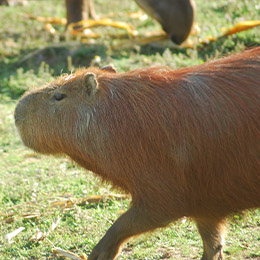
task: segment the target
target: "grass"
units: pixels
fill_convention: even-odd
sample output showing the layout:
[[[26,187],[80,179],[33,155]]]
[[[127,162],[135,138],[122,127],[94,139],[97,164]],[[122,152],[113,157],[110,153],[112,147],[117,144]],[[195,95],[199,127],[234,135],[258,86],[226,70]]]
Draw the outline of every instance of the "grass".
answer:
[[[44,84],[63,72],[68,72],[81,66],[88,66],[95,63],[95,56],[99,56],[100,60],[97,65],[102,66],[111,63],[120,71],[157,65],[168,65],[174,68],[202,63],[210,58],[222,56],[232,52],[237,52],[247,47],[259,45],[260,41],[259,27],[254,29],[221,39],[204,46],[199,45],[192,49],[171,49],[155,44],[139,46],[134,44],[128,48],[111,48],[115,41],[105,36],[107,30],[118,32],[114,29],[98,29],[105,37],[84,44],[65,35],[62,27],[56,26],[58,33],[54,37],[48,34],[41,23],[27,19],[21,14],[28,13],[40,16],[65,17],[65,12],[62,0],[30,1],[28,6],[0,7],[0,20],[2,21],[0,31],[0,231],[0,259],[62,259],[51,253],[54,246],[79,254],[88,254],[116,218],[128,207],[129,199],[105,199],[99,203],[72,204],[71,207],[54,207],[52,202],[75,200],[91,195],[112,193],[109,185],[104,185],[92,174],[81,169],[66,158],[56,158],[36,155],[22,145],[14,125],[13,112],[18,99],[28,88]],[[194,224],[188,219],[183,219],[165,229],[130,240],[124,247],[120,259],[198,259],[202,252],[201,242]],[[260,19],[260,5],[258,0],[225,0],[207,1],[197,0],[197,21],[201,29],[200,35],[192,38],[218,35],[223,27],[229,27],[242,20]],[[260,209],[231,217],[230,229],[226,241],[225,254],[227,259],[260,259]],[[104,15],[114,11],[120,4],[120,11],[117,15],[117,20],[131,22],[139,32],[158,30],[160,26],[150,18],[144,21],[128,18],[126,11],[137,12],[138,8],[134,1],[113,1],[95,0],[97,14]],[[21,227],[25,228],[9,242],[6,235]],[[58,223],[55,229],[51,229],[54,223]]]

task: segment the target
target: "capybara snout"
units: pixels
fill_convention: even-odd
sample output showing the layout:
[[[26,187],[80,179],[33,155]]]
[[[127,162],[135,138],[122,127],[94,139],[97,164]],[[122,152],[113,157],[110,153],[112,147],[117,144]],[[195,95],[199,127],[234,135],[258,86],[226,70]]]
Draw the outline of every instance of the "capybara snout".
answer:
[[[24,144],[38,152],[49,154],[66,154],[81,166],[99,175],[102,179],[131,194],[132,202],[130,209],[118,218],[90,254],[88,260],[111,260],[116,258],[122,244],[130,237],[161,227],[184,216],[191,217],[196,223],[203,242],[203,260],[219,260],[224,258],[223,249],[225,230],[225,220],[229,214],[260,206],[260,46],[239,54],[217,60],[210,61],[201,65],[174,70],[165,67],[141,69],[118,74],[113,67],[109,66],[99,69],[93,68],[83,69],[62,77],[41,88],[30,91],[20,100],[15,113],[16,124]]]

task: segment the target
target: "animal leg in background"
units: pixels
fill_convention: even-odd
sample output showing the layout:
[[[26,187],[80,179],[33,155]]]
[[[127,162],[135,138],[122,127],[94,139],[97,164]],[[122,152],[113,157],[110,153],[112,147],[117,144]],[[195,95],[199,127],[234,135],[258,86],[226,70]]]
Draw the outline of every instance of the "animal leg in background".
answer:
[[[96,19],[96,15],[93,3],[92,4],[92,0],[66,0],[65,2],[66,6],[67,16],[67,26],[71,23],[75,23],[80,21],[83,20],[92,19]]]

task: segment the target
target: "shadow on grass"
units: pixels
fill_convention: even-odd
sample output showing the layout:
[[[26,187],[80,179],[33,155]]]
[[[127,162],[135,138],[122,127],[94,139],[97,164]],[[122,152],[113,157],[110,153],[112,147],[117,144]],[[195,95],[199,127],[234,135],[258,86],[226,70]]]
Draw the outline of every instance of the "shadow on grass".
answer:
[[[58,74],[66,72],[70,72],[71,66],[76,67],[84,67],[89,66],[94,57],[98,55],[99,56],[104,57],[106,54],[106,47],[103,45],[94,45],[88,44],[88,45],[75,42],[65,42],[63,43],[52,44],[43,48],[31,50],[29,49],[24,50],[20,55],[20,59],[10,63],[6,64],[2,61],[0,61],[0,67],[9,66],[9,71],[11,67],[14,70],[21,67],[26,71],[32,69],[37,72],[37,70],[43,62],[49,65],[50,69],[55,73],[53,74]],[[68,62],[69,56],[72,61],[72,64],[67,64],[71,62]]]
[[[48,80],[63,73],[71,73],[72,70],[81,67],[87,67],[91,65],[91,62],[95,56],[99,56],[104,60],[106,57],[106,47],[103,45],[90,45],[73,42],[65,42],[63,43],[51,44],[45,47],[37,49],[30,49],[22,50],[18,58],[13,59],[9,57],[8,61],[0,59],[0,76],[1,80],[0,85],[0,94],[4,94],[12,99],[17,99],[26,91],[34,81],[37,86],[40,78]]]
[[[216,57],[222,57],[227,55],[233,52],[238,50],[241,51],[241,49],[247,49],[255,47],[260,45],[259,41],[257,39],[253,39],[249,37],[247,37],[243,35],[234,35],[232,36],[224,37],[220,37],[215,41],[201,46],[197,48],[199,55],[199,56],[203,61],[207,61],[209,59]]]
[[[140,46],[133,46],[132,48],[109,51],[105,44],[84,44],[73,41],[71,42],[61,42],[37,49],[26,49],[21,51],[18,59],[9,59],[7,63],[5,60],[0,60],[0,77],[3,79],[1,83],[0,94],[3,94],[13,99],[18,99],[29,87],[32,80],[36,86],[43,84],[38,79],[50,80],[63,73],[69,73],[74,69],[81,67],[88,67],[93,65],[94,56],[99,56],[102,61],[108,60],[112,57],[124,57],[128,59],[134,52],[137,55],[144,55],[148,57],[157,54],[161,55],[165,52],[166,48],[159,45],[155,46],[151,44]],[[198,52],[198,57],[204,62],[215,57],[221,57],[233,52],[246,48],[251,48],[260,45],[258,40],[253,37],[249,37],[242,34],[238,34],[230,37],[222,37],[213,42],[203,45],[201,45],[194,49]],[[169,59],[173,59],[174,55],[181,54],[189,60],[188,50],[184,49],[169,49],[170,53]]]

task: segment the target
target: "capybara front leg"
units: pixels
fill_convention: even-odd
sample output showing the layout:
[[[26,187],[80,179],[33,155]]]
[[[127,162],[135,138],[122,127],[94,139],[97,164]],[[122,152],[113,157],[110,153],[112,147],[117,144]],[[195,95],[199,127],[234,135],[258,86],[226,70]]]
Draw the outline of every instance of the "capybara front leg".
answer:
[[[135,207],[133,206],[125,213],[117,219],[115,223],[111,226],[107,232],[97,245],[96,245],[87,260],[114,260],[118,254],[120,250],[120,248],[124,241],[131,237],[156,228],[158,227],[165,226],[165,224],[157,221],[152,220],[152,215],[149,210],[142,208]]]
[[[219,220],[206,219],[202,220],[196,220],[197,226],[200,234],[203,241],[203,247],[204,251],[203,253],[202,260],[222,260],[224,259],[223,252],[224,239],[226,226],[225,220]]]

